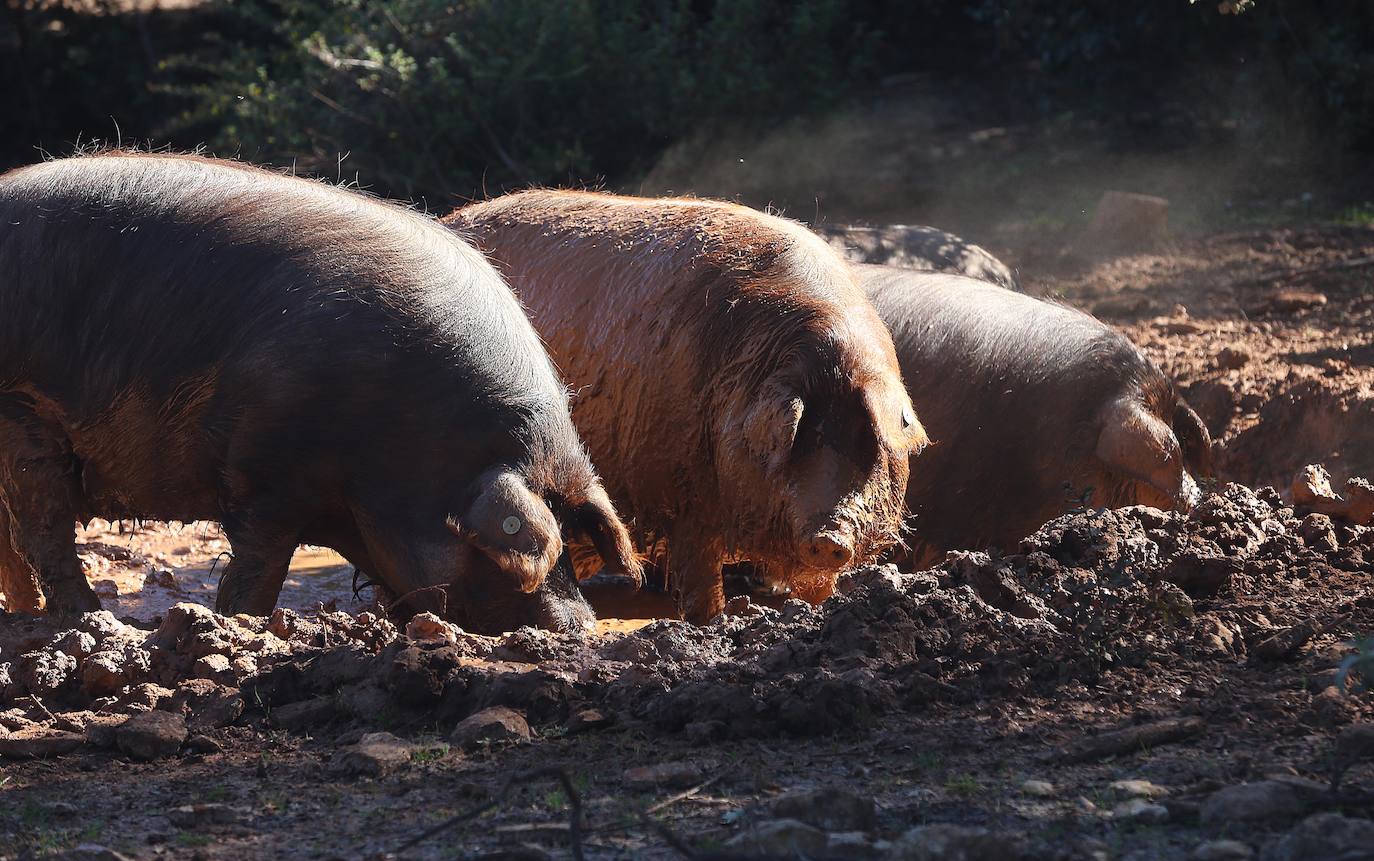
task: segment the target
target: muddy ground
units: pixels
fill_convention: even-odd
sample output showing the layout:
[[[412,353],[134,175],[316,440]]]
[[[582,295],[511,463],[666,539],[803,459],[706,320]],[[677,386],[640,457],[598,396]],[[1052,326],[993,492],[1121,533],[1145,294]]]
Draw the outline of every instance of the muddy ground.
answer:
[[[674,622],[611,622],[586,642],[525,630],[490,640],[422,621],[399,633],[350,592],[350,571],[327,553],[305,552],[272,619],[222,619],[205,610],[223,542],[212,527],[96,523],[81,536],[86,568],[111,613],[89,616],[71,633],[40,620],[0,619],[0,859],[45,856],[91,843],[133,858],[559,858],[787,857],[967,859],[1374,858],[1373,696],[1341,693],[1334,672],[1354,636],[1374,633],[1374,529],[1293,510],[1286,488],[1300,466],[1323,461],[1336,479],[1374,475],[1374,265],[1374,229],[1310,225],[1187,239],[1157,253],[1100,262],[1037,258],[1020,273],[1030,292],[1061,297],[1123,328],[1176,376],[1219,440],[1223,482],[1188,516],[1145,509],[1070,512],[1002,559],[961,552],[929,572],[865,569],[820,609],[789,601],[775,609],[737,600],[732,617],[705,629]],[[405,850],[434,825],[482,810]]]

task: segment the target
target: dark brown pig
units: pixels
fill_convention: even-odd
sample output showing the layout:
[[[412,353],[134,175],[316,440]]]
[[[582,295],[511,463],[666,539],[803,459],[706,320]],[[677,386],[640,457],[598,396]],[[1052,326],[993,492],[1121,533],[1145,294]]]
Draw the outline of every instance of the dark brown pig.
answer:
[[[591,614],[539,588],[555,565],[570,566],[563,533],[594,543],[611,569],[638,576],[633,547],[573,429],[567,394],[514,296],[478,252],[419,214],[324,184],[199,157],[115,153],[36,164],[0,176],[0,493],[9,522],[2,583],[36,577],[51,612],[98,608],[75,553],[72,523],[91,516],[220,521],[233,549],[215,604],[224,613],[271,611],[298,543],[333,547],[410,608],[439,609],[480,631],[522,624],[585,625]]]
[[[687,199],[648,200],[593,193],[539,190],[515,194],[460,209],[444,220],[462,235],[472,237],[507,275],[574,391],[574,418],[618,506],[633,516],[641,547],[666,569],[680,610],[689,621],[706,621],[723,610],[722,564],[748,559],[813,603],[829,596],[838,573],[898,541],[909,456],[926,440],[900,379],[891,341],[844,261],[818,238],[795,223],[731,204]]]
[[[908,487],[907,502],[912,514],[912,555],[917,565],[932,562],[949,549],[1011,548],[1045,522],[1075,506],[1151,505],[1164,508],[1188,507],[1198,491],[1195,478],[1212,476],[1210,437],[1198,417],[1180,397],[1169,379],[1123,336],[1084,313],[965,277],[867,265],[857,267],[863,287],[891,332],[908,389],[932,441]]]

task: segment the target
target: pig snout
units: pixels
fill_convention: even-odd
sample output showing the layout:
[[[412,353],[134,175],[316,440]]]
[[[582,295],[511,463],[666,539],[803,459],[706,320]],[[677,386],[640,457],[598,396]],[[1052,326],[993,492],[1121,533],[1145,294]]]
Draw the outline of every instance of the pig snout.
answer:
[[[804,537],[800,545],[800,556],[803,563],[810,567],[832,569],[846,567],[856,556],[856,530],[847,521],[832,519],[820,527],[802,532]]]

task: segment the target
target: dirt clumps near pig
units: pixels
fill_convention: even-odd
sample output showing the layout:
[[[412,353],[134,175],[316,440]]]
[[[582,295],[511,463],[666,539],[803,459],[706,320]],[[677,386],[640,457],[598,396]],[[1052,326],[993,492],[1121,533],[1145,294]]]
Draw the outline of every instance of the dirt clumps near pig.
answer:
[[[1048,524],[1006,557],[960,551],[932,570],[905,574],[890,566],[868,567],[842,580],[840,593],[818,609],[794,599],[775,609],[737,601],[741,612],[707,628],[665,619],[635,631],[585,639],[526,628],[499,638],[472,635],[451,626],[412,624],[409,638],[372,614],[274,612],[271,618],[222,617],[194,604],[174,606],[156,630],[133,629],[104,612],[84,615],[76,628],[58,631],[33,623],[27,639],[8,629],[0,666],[3,723],[11,730],[40,724],[56,731],[88,719],[74,715],[127,714],[154,708],[183,713],[193,728],[257,721],[294,730],[336,722],[451,725],[486,708],[512,708],[536,726],[562,726],[586,709],[702,743],[736,737],[831,735],[864,726],[885,713],[984,700],[1050,695],[1067,686],[1099,683],[1105,676],[1187,663],[1286,660],[1322,631],[1374,630],[1374,528],[1334,522],[1317,531],[1273,492],[1229,485],[1185,515],[1143,507],[1073,513]]]

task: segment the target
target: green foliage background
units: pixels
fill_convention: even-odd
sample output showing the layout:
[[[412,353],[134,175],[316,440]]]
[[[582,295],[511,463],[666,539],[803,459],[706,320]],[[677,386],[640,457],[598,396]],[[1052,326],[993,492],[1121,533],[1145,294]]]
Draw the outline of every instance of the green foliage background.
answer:
[[[976,75],[1050,116],[1067,110],[1111,122],[1188,90],[1191,104],[1238,110],[1248,134],[1281,134],[1299,124],[1349,147],[1374,149],[1374,5],[1366,0],[1259,0],[1243,15],[1221,15],[1214,3],[1029,0],[463,0],[219,0],[139,14],[112,0],[6,0],[0,30],[1,165],[32,161],[37,146],[61,155],[80,137],[150,141],[185,148],[204,143],[211,151],[362,182],[386,194],[441,203],[517,185],[622,182],[645,170],[671,143],[704,129],[759,126],[782,118],[830,111],[887,74]]]

